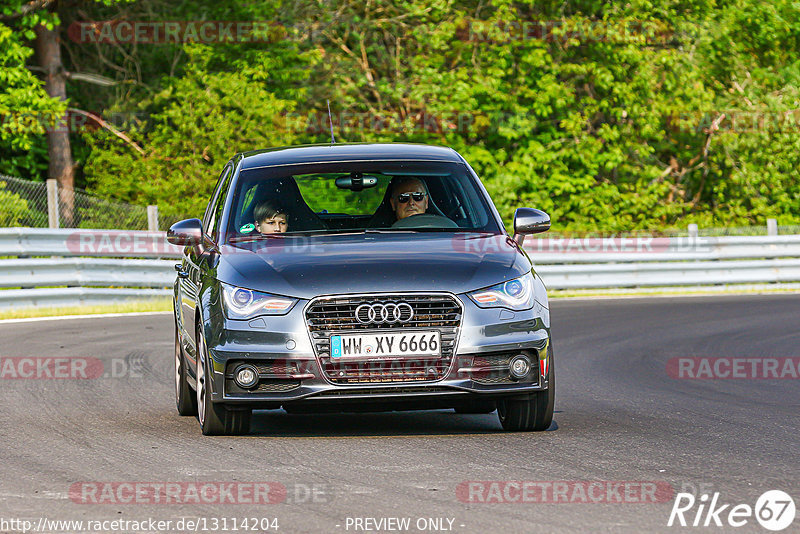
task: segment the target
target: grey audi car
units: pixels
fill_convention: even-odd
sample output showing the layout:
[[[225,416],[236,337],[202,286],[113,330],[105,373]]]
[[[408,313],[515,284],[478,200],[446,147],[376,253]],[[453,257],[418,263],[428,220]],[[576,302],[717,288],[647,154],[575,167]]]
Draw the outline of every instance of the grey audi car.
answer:
[[[514,236],[509,235],[478,176],[462,156],[450,148],[408,144],[331,144],[279,148],[237,154],[224,166],[203,218],[176,222],[168,231],[168,242],[185,247],[174,288],[176,403],[180,415],[197,415],[204,435],[248,433],[253,409],[283,409],[289,413],[439,409],[450,408],[462,413],[497,413],[504,430],[546,430],[552,423],[555,381],[547,292],[521,245],[525,235],[549,230],[551,220],[543,211],[519,207],[514,216]]]

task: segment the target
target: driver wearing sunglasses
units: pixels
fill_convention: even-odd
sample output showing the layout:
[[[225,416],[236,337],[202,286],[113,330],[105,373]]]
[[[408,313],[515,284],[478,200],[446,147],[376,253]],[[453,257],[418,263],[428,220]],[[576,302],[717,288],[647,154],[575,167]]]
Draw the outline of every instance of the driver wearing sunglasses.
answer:
[[[428,194],[424,185],[419,179],[413,178],[405,178],[392,185],[392,193],[390,199],[391,205],[398,221],[411,215],[424,214],[428,208]]]

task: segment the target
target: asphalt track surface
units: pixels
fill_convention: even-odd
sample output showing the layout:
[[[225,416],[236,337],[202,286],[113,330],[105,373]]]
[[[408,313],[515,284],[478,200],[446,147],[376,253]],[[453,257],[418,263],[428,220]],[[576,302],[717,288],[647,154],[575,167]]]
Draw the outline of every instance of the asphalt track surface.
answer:
[[[667,528],[673,497],[658,503],[593,503],[579,500],[568,503],[463,503],[456,490],[465,481],[645,481],[669,484],[673,491],[719,492],[721,502],[753,504],[764,491],[778,488],[791,494],[800,507],[800,379],[749,379],[707,380],[676,379],[667,374],[667,361],[675,357],[800,358],[800,297],[796,295],[740,296],[554,301],[551,306],[558,386],[554,427],[543,433],[503,433],[495,415],[459,415],[449,411],[340,415],[289,415],[282,411],[257,412],[250,435],[242,437],[202,437],[196,418],[177,416],[173,399],[171,315],[156,315],[0,324],[0,358],[64,356],[101,359],[107,376],[94,379],[1,379],[0,384],[0,518],[102,520],[206,518],[208,528],[214,518],[278,518],[279,532],[377,532],[354,528],[354,518],[411,518],[410,532],[417,532],[418,518],[452,519],[452,532],[767,532],[753,518],[742,528]],[[209,482],[275,482],[287,488],[288,496],[281,504],[212,504],[82,503],[68,494],[80,482]],[[800,517],[785,532],[800,531]],[[312,485],[317,491],[316,499],[306,496]]]

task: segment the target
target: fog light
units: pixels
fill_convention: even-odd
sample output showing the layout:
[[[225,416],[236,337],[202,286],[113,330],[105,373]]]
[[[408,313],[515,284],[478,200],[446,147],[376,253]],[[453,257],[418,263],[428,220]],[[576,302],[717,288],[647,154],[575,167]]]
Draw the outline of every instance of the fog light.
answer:
[[[247,364],[239,367],[234,374],[236,384],[242,388],[248,389],[256,385],[258,381],[258,371],[254,366]]]
[[[511,359],[509,370],[512,377],[516,379],[521,379],[528,375],[531,369],[531,363],[528,357],[524,354],[520,354]]]

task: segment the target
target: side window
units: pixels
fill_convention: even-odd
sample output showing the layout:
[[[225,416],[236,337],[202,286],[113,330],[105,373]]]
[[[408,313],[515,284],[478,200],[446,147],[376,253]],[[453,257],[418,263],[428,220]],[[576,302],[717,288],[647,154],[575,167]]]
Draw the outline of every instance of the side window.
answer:
[[[205,233],[213,237],[216,232],[217,226],[217,222],[219,219],[226,195],[226,191],[231,173],[233,167],[227,165],[220,176],[219,182],[215,194],[208,206],[204,218],[203,228]]]

